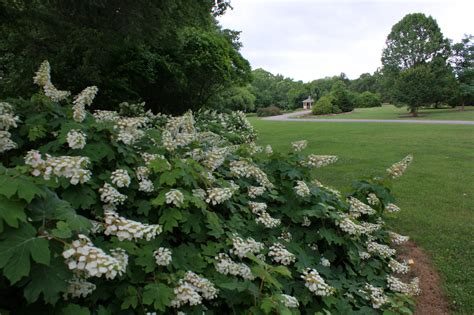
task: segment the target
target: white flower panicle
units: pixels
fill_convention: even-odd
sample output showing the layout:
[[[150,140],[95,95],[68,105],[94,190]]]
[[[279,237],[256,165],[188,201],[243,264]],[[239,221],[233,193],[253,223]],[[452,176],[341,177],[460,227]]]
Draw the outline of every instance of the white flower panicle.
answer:
[[[70,95],[70,91],[61,91],[56,88],[51,81],[50,66],[49,62],[45,60],[40,66],[33,79],[34,83],[38,85],[43,88],[45,95],[53,101],[58,102],[65,99]]]
[[[11,139],[11,133],[7,131],[0,130],[0,153],[2,153],[16,148],[17,146],[17,144],[13,141]]]
[[[303,223],[302,221],[301,226],[305,227],[309,227],[311,224],[312,223],[310,219],[306,216],[303,217]]]
[[[71,149],[82,149],[85,147],[86,143],[86,134],[80,130],[72,129],[67,134],[67,140],[68,144]]]
[[[281,296],[281,302],[288,308],[297,308],[299,307],[299,303],[297,299],[294,297],[289,295],[283,294]]]
[[[59,177],[64,177],[69,179],[71,184],[75,185],[79,183],[84,183],[90,180],[91,176],[91,171],[86,169],[90,162],[89,158],[77,156],[67,156],[53,157],[47,154],[46,155],[46,160],[43,160],[40,152],[36,150],[30,150],[25,157],[25,164],[30,166],[34,170],[30,171],[33,176],[42,176],[46,180],[50,180],[52,176]]]
[[[104,276],[108,279],[114,279],[117,275],[120,276],[125,272],[128,262],[128,256],[123,250],[119,248],[111,251],[111,255],[106,254],[103,250],[94,246],[94,245],[87,236],[81,234],[77,236],[79,239],[72,242],[71,247],[65,250],[62,255],[66,260],[69,269],[74,271],[77,275],[81,275],[86,278],[91,277],[99,277]]]
[[[367,199],[367,203],[368,201],[369,205],[376,206],[380,204],[380,200],[378,199],[377,195],[373,193],[369,193]]]
[[[206,151],[205,157],[201,164],[208,169],[208,170],[213,171],[219,167],[223,164],[228,153],[228,151],[226,147],[222,148],[214,148],[207,152]]]
[[[270,251],[268,252],[268,256],[272,258],[272,260],[283,265],[289,265],[295,262],[296,258],[295,255],[290,252],[280,243],[276,243],[269,247]]]
[[[150,171],[147,167],[144,166],[140,166],[135,169],[135,173],[139,182],[139,191],[148,192],[152,192],[154,189],[154,185],[152,181],[148,178]]]
[[[359,251],[359,255],[360,259],[365,260],[370,259],[372,257],[371,254],[365,251]]]
[[[193,196],[204,200],[206,197],[206,191],[200,188],[196,189],[193,189],[192,192]]]
[[[302,140],[298,141],[295,141],[291,143],[292,147],[295,152],[298,152],[303,150],[307,147],[308,141],[306,140]]]
[[[306,197],[310,195],[310,190],[306,183],[303,181],[297,181],[297,185],[294,187],[296,194],[302,197]]]
[[[292,234],[288,231],[283,231],[278,238],[280,240],[282,240],[286,242],[290,242],[292,239]]]
[[[274,187],[274,186],[269,180],[266,174],[260,169],[257,166],[253,165],[246,161],[241,160],[239,161],[232,161],[230,164],[230,169],[233,175],[239,178],[249,178],[253,177],[259,184],[259,185],[270,189]]]
[[[118,187],[120,188],[129,186],[131,182],[131,179],[126,169],[118,169],[113,172],[112,173],[110,178],[112,183]]]
[[[237,263],[232,260],[228,255],[224,253],[220,253],[217,257],[215,257],[216,262],[215,267],[216,271],[222,274],[227,275],[229,274],[235,276],[239,276],[246,280],[254,280],[255,276],[252,273],[250,268],[246,264],[242,263]]]
[[[301,165],[306,166],[304,167],[318,168],[326,166],[336,162],[339,158],[337,156],[329,155],[321,155],[310,154],[305,160],[301,161]]]
[[[390,259],[389,264],[390,269],[395,273],[404,274],[406,274],[410,269],[409,265],[405,262],[401,263],[394,259]]]
[[[251,210],[254,214],[257,214],[262,212],[266,210],[267,209],[267,205],[266,203],[258,202],[250,202],[248,203]]]
[[[248,194],[249,198],[253,198],[253,199],[263,195],[266,189],[267,188],[263,187],[249,186],[248,189]]]
[[[272,145],[266,145],[265,149],[265,153],[268,155],[269,155],[273,154],[273,150],[271,146]]]
[[[0,153],[8,151],[16,148],[17,144],[11,140],[11,133],[8,131],[11,127],[16,128],[19,120],[18,116],[14,116],[13,107],[8,103],[4,102],[0,102]]]
[[[85,107],[91,105],[99,89],[95,86],[91,86],[86,88],[77,95],[75,97],[73,103],[73,119],[77,122],[81,122],[85,119],[86,115]]]
[[[101,110],[96,110],[95,112],[94,110],[93,117],[95,118],[96,122],[102,123],[109,122],[115,122],[120,118],[119,114],[115,111]]]
[[[389,168],[387,169],[388,175],[389,177],[393,178],[397,178],[403,175],[409,165],[412,161],[414,157],[410,154],[400,161],[394,164]]]
[[[400,211],[400,208],[396,205],[392,203],[389,203],[385,208],[386,211],[390,213],[395,213]]]
[[[153,254],[155,258],[156,264],[160,266],[165,266],[169,265],[172,261],[172,252],[170,249],[163,247],[159,247],[158,249],[153,252]]]
[[[116,212],[107,210],[108,211],[104,211],[105,230],[104,233],[106,235],[113,235],[117,237],[119,241],[145,239],[149,241],[153,239],[162,232],[162,225],[155,225],[145,224],[135,221],[127,219],[118,215]]]
[[[392,291],[401,293],[406,294],[412,296],[417,295],[421,293],[421,291],[419,287],[419,280],[418,278],[414,278],[410,283],[405,283],[401,281],[401,280],[397,278],[392,276],[388,276],[387,278],[387,282],[388,286]]]
[[[269,213],[265,211],[263,211],[257,214],[257,216],[258,216],[255,221],[260,224],[264,225],[267,228],[274,228],[280,225],[282,220],[271,217]]]
[[[322,256],[320,259],[320,265],[324,266],[325,267],[330,267],[331,264],[329,260]]]
[[[396,254],[396,250],[391,248],[387,245],[381,244],[374,242],[368,242],[367,245],[367,251],[370,253],[374,253],[384,258],[388,258]]]
[[[73,298],[78,298],[85,297],[89,295],[96,289],[96,285],[83,279],[78,278],[74,278],[70,280],[69,279],[68,284],[67,291],[65,292],[63,296],[65,300],[67,300],[69,296]]]
[[[400,245],[407,242],[409,240],[409,236],[400,235],[400,234],[394,232],[388,231],[390,239],[393,244]]]
[[[114,187],[107,183],[104,183],[103,187],[99,189],[100,197],[102,202],[106,204],[109,204],[114,207],[118,205],[120,205],[124,203],[127,198],[127,196],[122,194],[114,188]]]
[[[318,296],[329,296],[335,293],[335,289],[328,285],[324,280],[319,274],[317,270],[308,268],[303,271],[303,275],[301,277],[305,282],[305,286],[313,293]]]
[[[165,194],[165,199],[167,204],[173,204],[177,207],[181,207],[184,201],[184,196],[182,192],[180,190],[176,189],[172,189]]]
[[[178,286],[174,289],[175,297],[171,302],[172,307],[178,308],[186,304],[193,305],[197,305],[202,303],[202,299],[212,300],[217,297],[218,290],[215,287],[208,279],[199,276],[192,271],[188,271],[185,275],[184,278],[179,281]]]
[[[352,217],[357,218],[361,216],[362,215],[368,215],[370,216],[376,214],[376,210],[375,210],[369,206],[357,199],[351,196],[348,200],[350,207],[349,211]]]
[[[256,254],[262,250],[263,250],[264,246],[264,244],[256,241],[252,238],[242,239],[241,237],[235,236],[233,238],[232,236],[233,249],[231,253],[236,255],[241,258],[246,257],[247,253],[251,253]]]
[[[114,129],[118,130],[118,135],[117,140],[123,142],[124,144],[131,145],[145,136],[145,132],[140,129],[146,126],[149,121],[147,117],[119,117],[115,123]]]
[[[206,202],[211,204],[214,205],[220,204],[230,199],[236,191],[235,187],[227,188],[229,187],[221,188],[217,187],[215,188],[211,188],[207,189],[207,193]]]
[[[389,301],[388,297],[384,294],[384,292],[383,288],[377,287],[374,286],[368,283],[366,283],[364,289],[359,291],[365,294],[366,294],[368,300],[370,300],[374,309],[378,309],[382,307],[385,304],[389,302]]]

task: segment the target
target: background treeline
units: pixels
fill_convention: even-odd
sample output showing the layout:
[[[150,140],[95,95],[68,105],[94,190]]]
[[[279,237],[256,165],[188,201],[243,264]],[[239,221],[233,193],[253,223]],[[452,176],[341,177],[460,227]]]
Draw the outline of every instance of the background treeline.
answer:
[[[230,0],[163,0],[159,1],[95,0],[0,0],[0,98],[26,97],[33,92],[30,78],[43,60],[48,59],[53,66],[53,78],[59,88],[77,93],[85,86],[95,85],[101,88],[93,107],[103,109],[117,109],[119,102],[145,102],[148,109],[159,112],[176,114],[205,107],[226,111],[237,110],[270,114],[302,107],[302,101],[310,95],[315,101],[315,114],[335,113],[350,111],[355,107],[368,107],[379,106],[384,102],[407,106],[415,113],[418,106],[429,106],[474,104],[474,54],[473,37],[468,35],[459,43],[454,44],[444,37],[435,20],[420,13],[409,14],[393,26],[382,55],[382,67],[373,73],[365,73],[350,81],[344,73],[308,82],[298,81],[260,69],[251,71],[249,63],[240,53],[239,32],[221,28],[216,19],[230,7]]]

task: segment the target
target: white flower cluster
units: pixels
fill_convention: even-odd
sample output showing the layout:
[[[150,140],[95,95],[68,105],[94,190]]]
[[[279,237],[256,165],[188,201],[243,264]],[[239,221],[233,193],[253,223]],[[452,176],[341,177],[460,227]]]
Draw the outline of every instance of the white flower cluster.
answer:
[[[168,121],[162,134],[162,144],[165,149],[169,151],[174,151],[176,148],[186,146],[197,139],[197,134],[194,125],[195,123],[194,118],[191,112],[187,112],[187,113],[180,117],[171,117]]]
[[[359,291],[367,295],[367,300],[368,298],[371,302],[374,309],[378,309],[388,302],[388,298],[384,293],[384,292],[383,288],[377,287],[374,286],[368,283],[366,283],[364,289]]]
[[[390,239],[393,244],[400,245],[407,242],[409,240],[409,236],[400,235],[400,234],[393,232],[390,231],[389,234]]]
[[[8,103],[4,102],[0,102],[0,153],[13,149],[17,146],[15,142],[11,140],[11,135],[9,131],[8,131],[11,127],[16,128],[19,120],[18,116],[14,116],[13,110],[12,106]]]
[[[220,204],[230,199],[236,191],[236,186],[228,188],[229,187],[222,188],[216,187],[207,189],[207,196],[206,201],[207,203],[211,203],[213,205]]]
[[[85,169],[90,163],[89,158],[77,156],[65,156],[53,157],[47,154],[46,155],[46,160],[43,160],[40,152],[36,150],[30,150],[25,157],[25,163],[33,168],[31,174],[34,176],[38,176],[42,175],[45,180],[51,179],[51,176],[68,178],[71,184],[75,185],[79,183],[84,183],[91,179],[91,171]]]
[[[269,247],[270,251],[268,252],[268,256],[272,258],[272,260],[276,262],[276,263],[280,263],[284,265],[289,265],[295,262],[296,258],[295,255],[290,252],[280,243],[276,243]]]
[[[139,128],[145,127],[148,122],[148,117],[119,117],[116,121],[114,128],[118,130],[118,135],[117,140],[123,142],[124,144],[131,145],[142,138],[145,134],[145,132]]]
[[[265,152],[268,156],[269,155],[273,154],[273,150],[271,146],[272,145],[267,145],[265,148]]]
[[[145,239],[149,241],[153,239],[163,231],[161,225],[156,225],[144,224],[136,221],[130,220],[120,216],[114,211],[106,210],[108,211],[104,211],[105,230],[104,233],[106,235],[116,235],[119,241],[128,240],[132,240]]]
[[[405,283],[401,281],[401,280],[397,278],[392,276],[388,276],[387,279],[388,286],[392,291],[397,292],[403,293],[411,296],[420,294],[421,292],[420,288],[419,287],[419,280],[418,278],[414,278],[410,283]]]
[[[126,169],[118,169],[113,172],[112,173],[110,178],[113,184],[120,188],[129,186],[131,182],[131,179]]]
[[[78,275],[82,275],[86,278],[91,277],[100,277],[104,275],[108,279],[114,279],[117,275],[121,275],[125,272],[128,262],[128,256],[122,249],[118,248],[111,251],[111,255],[107,255],[103,250],[94,246],[94,245],[86,235],[78,234],[79,239],[72,242],[71,247],[63,252],[62,255],[66,260],[69,269],[75,271]]]
[[[394,164],[389,168],[387,170],[389,177],[393,178],[397,178],[403,175],[409,165],[412,161],[414,157],[410,154],[400,161]]]
[[[206,191],[200,188],[196,188],[198,189],[193,189],[192,192],[193,196],[201,199],[205,199],[206,197]]]
[[[96,288],[96,285],[83,279],[78,278],[74,278],[70,280],[69,279],[68,284],[67,290],[64,294],[63,296],[66,301],[70,295],[73,298],[78,298],[85,297],[92,293]]]
[[[330,267],[331,264],[329,260],[322,256],[320,259],[320,264],[325,267]]]
[[[337,226],[343,231],[349,234],[350,235],[361,236],[359,235],[365,234],[366,231],[363,226],[356,223],[348,216],[344,213],[339,213],[339,214],[341,218],[335,222],[336,226]]]
[[[214,148],[209,151],[205,153],[205,157],[201,164],[208,169],[208,170],[213,171],[223,164],[228,153],[228,151],[226,147],[222,148]]]
[[[265,190],[266,190],[265,187],[248,186],[248,194],[249,198],[256,198],[264,194]]]
[[[366,260],[372,257],[371,254],[365,251],[359,251],[359,256],[362,260]]]
[[[318,168],[326,166],[336,162],[339,158],[337,156],[329,155],[321,155],[309,154],[306,160],[301,161],[301,165],[306,166],[304,167]]]
[[[299,303],[297,299],[294,297],[289,295],[283,294],[281,296],[281,302],[288,308],[297,308],[299,307]]]
[[[322,183],[315,179],[311,182],[311,183],[317,187],[322,188],[323,188],[334,194],[339,198],[342,196],[341,192],[331,187],[323,185]]]
[[[96,110],[95,112],[94,110],[93,117],[95,118],[96,122],[104,123],[105,122],[114,122],[118,120],[120,116],[119,115],[116,111],[100,110]]]
[[[404,274],[406,274],[410,269],[409,265],[405,262],[401,263],[394,259],[390,259],[389,264],[390,269],[395,273]]]
[[[50,69],[50,65],[48,61],[43,61],[35,75],[33,79],[34,83],[42,87],[45,94],[48,97],[53,101],[58,102],[66,98],[70,95],[70,91],[63,91],[59,90],[52,84],[51,80]]]
[[[263,224],[266,228],[272,228],[276,227],[281,224],[281,220],[280,219],[276,219],[271,217],[266,210],[268,206],[264,203],[254,202],[249,202],[249,206],[253,213],[257,215],[256,222],[259,223]]]
[[[216,258],[215,256],[216,262],[215,268],[217,272],[225,275],[229,274],[235,276],[239,276],[246,280],[254,280],[255,276],[252,273],[250,268],[246,264],[242,263],[237,263],[232,260],[228,255],[224,253],[220,253]]]
[[[312,223],[310,219],[306,216],[303,217],[303,223],[302,221],[301,226],[305,227],[309,227],[311,224]]]
[[[307,147],[308,141],[306,140],[302,140],[298,141],[295,141],[291,143],[292,147],[295,152],[298,152],[303,150]]]
[[[86,143],[86,134],[80,130],[72,129],[67,134],[67,141],[70,148],[75,149],[82,149],[85,147]]]
[[[374,253],[384,258],[388,258],[394,255],[395,255],[396,251],[397,250],[393,249],[386,245],[377,243],[375,242],[368,242],[367,245],[367,251],[370,253]]]
[[[263,151],[263,147],[261,146],[256,145],[255,141],[250,143],[248,143],[248,147],[249,153],[250,155],[254,155]]]
[[[335,289],[328,285],[324,280],[319,274],[317,270],[308,268],[303,271],[301,278],[305,280],[305,286],[313,293],[318,296],[327,296],[332,295],[335,291]]]
[[[169,265],[172,261],[172,252],[170,249],[163,247],[159,247],[158,249],[153,252],[153,254],[155,258],[156,264],[160,266],[165,266]]]
[[[390,213],[395,213],[400,211],[400,208],[396,205],[392,203],[389,203],[385,208],[386,211]]]
[[[86,115],[85,107],[91,105],[99,89],[95,86],[91,86],[86,88],[77,95],[75,97],[73,103],[73,119],[77,122],[81,122],[85,119]]]
[[[169,204],[173,204],[177,207],[181,207],[184,201],[184,196],[182,192],[180,190],[176,189],[172,189],[165,194],[166,203]]]
[[[376,206],[380,204],[380,200],[378,199],[377,195],[373,193],[369,193],[367,199],[367,200],[369,204],[369,205]]]
[[[256,254],[262,250],[263,250],[264,246],[264,244],[260,242],[255,241],[253,238],[242,239],[241,237],[235,236],[233,238],[232,236],[233,249],[231,253],[236,255],[241,258],[246,257],[247,253],[251,253]]]
[[[104,183],[103,187],[99,189],[100,197],[102,202],[110,205],[113,210],[117,205],[123,204],[127,198],[127,196],[122,194],[112,186],[108,183]]]
[[[310,195],[310,190],[306,183],[303,181],[297,181],[297,185],[294,187],[296,194],[302,197],[306,197]]]
[[[348,201],[350,205],[350,209],[349,210],[351,216],[355,218],[357,218],[364,214],[369,216],[372,215],[376,214],[376,210],[375,210],[369,206],[357,199],[353,197],[350,197]]]
[[[174,289],[175,297],[171,302],[171,306],[177,308],[178,308],[186,304],[192,305],[190,306],[201,304],[203,298],[209,300],[213,299],[217,297],[218,290],[214,286],[209,280],[199,276],[192,271],[188,271],[185,275],[185,277],[179,281],[178,286]]]
[[[366,222],[361,222],[360,225],[362,228],[364,232],[364,234],[370,234],[376,231],[381,229],[382,228],[382,224],[377,223],[377,224]]]
[[[248,178],[252,177],[262,186],[266,188],[273,188],[274,186],[269,180],[266,174],[260,169],[257,166],[253,165],[246,161],[240,160],[242,161],[232,161],[230,164],[230,169],[233,174],[239,178]]]
[[[292,234],[288,231],[283,231],[278,238],[280,240],[282,240],[286,242],[290,242],[292,239]]]
[[[154,160],[159,159],[165,160],[167,165],[167,167],[168,171],[171,167],[171,166],[164,156],[159,154],[151,154],[146,152],[142,152],[144,153],[141,153],[142,158],[147,166],[148,165]]]
[[[266,203],[258,202],[248,202],[249,206],[252,212],[255,214],[262,213],[260,212],[266,211],[267,208],[267,204]]]
[[[139,182],[139,191],[148,192],[152,192],[154,189],[154,185],[152,181],[148,178],[150,172],[148,168],[144,166],[140,166],[135,169],[135,171],[136,175]]]

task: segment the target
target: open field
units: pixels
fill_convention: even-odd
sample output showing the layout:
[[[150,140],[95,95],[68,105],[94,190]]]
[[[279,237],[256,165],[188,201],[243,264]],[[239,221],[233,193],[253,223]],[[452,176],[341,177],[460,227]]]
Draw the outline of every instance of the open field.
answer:
[[[384,172],[386,168],[409,153],[414,154],[414,161],[404,176],[394,182],[393,190],[403,211],[395,218],[389,221],[395,231],[408,235],[418,244],[431,254],[436,268],[439,270],[444,281],[444,289],[456,314],[474,314],[474,128],[470,126],[374,123],[370,124],[356,123],[351,124],[337,123],[330,124],[295,122],[273,122],[250,118],[259,133],[259,143],[264,144],[271,144],[275,150],[289,150],[291,141],[305,139],[309,141],[307,152],[319,154],[333,154],[339,156],[339,160],[336,164],[316,170],[317,178],[323,182],[343,190],[355,179]],[[388,115],[389,111],[388,107],[382,107],[383,112]],[[474,119],[474,111],[468,115]],[[458,117],[448,119],[467,119]]]
[[[344,119],[410,119],[449,120],[467,120],[471,121],[474,120],[474,106],[466,106],[464,111],[460,111],[460,107],[456,108],[428,109],[420,109],[418,117],[413,117],[410,115],[405,107],[399,108],[392,105],[383,105],[382,107],[368,108],[357,108],[352,112],[343,114],[331,115],[310,115],[304,116],[305,118]]]

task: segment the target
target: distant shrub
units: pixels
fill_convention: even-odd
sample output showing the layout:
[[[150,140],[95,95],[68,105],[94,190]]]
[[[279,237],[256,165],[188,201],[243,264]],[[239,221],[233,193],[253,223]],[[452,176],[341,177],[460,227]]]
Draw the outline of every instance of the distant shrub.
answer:
[[[321,115],[328,114],[339,113],[342,111],[341,110],[338,106],[334,104],[334,97],[330,94],[322,97],[318,100],[312,110],[313,115]]]
[[[349,91],[343,82],[339,81],[332,87],[331,91],[331,95],[335,98],[334,99],[332,103],[338,107],[343,112],[349,112],[353,110],[355,105],[355,94]]]
[[[356,100],[356,107],[362,108],[377,107],[381,106],[381,99],[379,95],[377,94],[367,91],[357,95]]]
[[[281,113],[281,111],[279,107],[272,105],[264,108],[259,108],[257,111],[257,116],[262,117],[273,116],[280,115]]]

